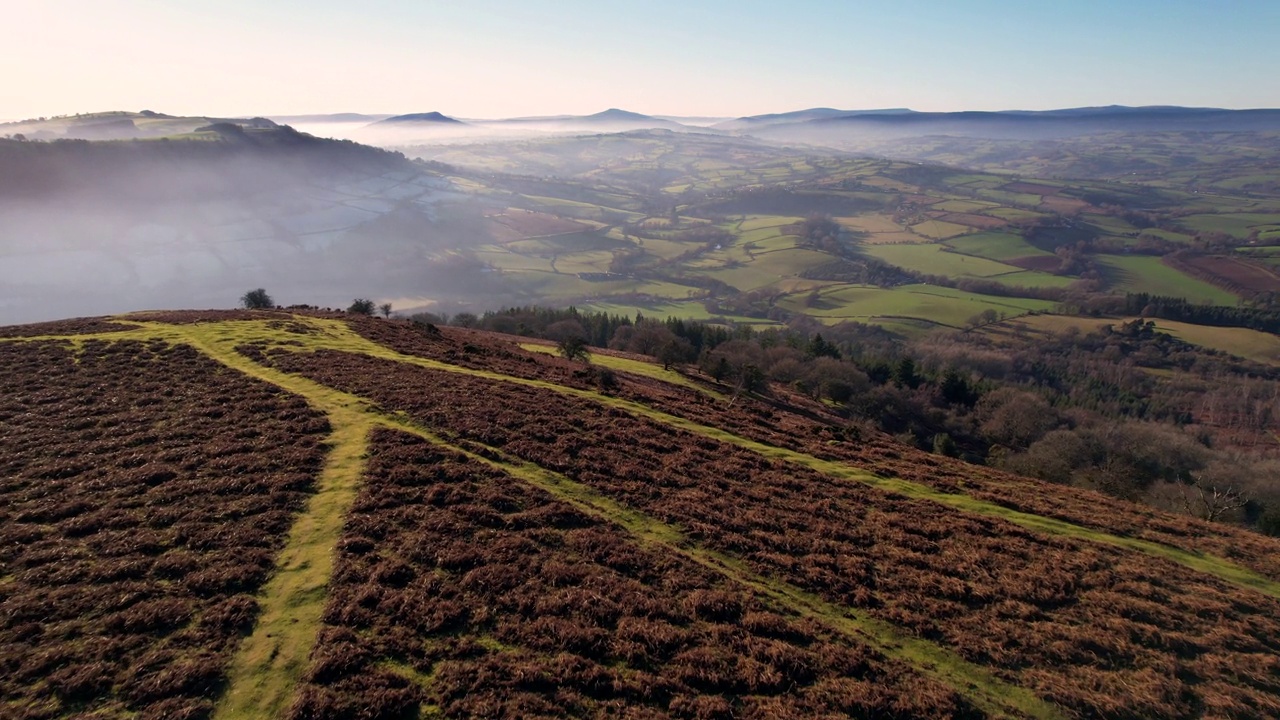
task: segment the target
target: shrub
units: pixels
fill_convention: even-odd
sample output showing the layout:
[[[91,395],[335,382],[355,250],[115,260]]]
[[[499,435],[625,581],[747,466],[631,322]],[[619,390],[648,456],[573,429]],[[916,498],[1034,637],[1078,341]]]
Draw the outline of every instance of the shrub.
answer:
[[[373,316],[376,309],[375,303],[371,299],[356,298],[346,311],[350,313]]]
[[[269,309],[274,307],[275,303],[263,287],[246,292],[241,298],[241,303],[245,309]]]

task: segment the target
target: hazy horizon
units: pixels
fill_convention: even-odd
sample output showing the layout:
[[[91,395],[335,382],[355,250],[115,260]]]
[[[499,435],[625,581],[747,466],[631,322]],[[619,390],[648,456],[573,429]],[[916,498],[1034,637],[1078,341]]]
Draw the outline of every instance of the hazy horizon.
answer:
[[[716,0],[694,4],[660,0],[640,6],[606,7],[580,0],[554,3],[481,0],[463,6],[378,0],[357,5],[318,0],[303,9],[235,0],[214,4],[141,0],[51,0],[9,10],[10,26],[42,29],[17,35],[0,48],[6,94],[0,97],[0,117],[12,120],[97,111],[150,109],[176,115],[293,115],[353,112],[395,114],[436,110],[451,116],[482,119],[593,113],[615,107],[646,114],[729,118],[817,107],[849,109],[910,108],[920,111],[1047,109],[1121,104],[1245,108],[1280,107],[1280,87],[1257,83],[1280,67],[1270,50],[1269,35],[1280,23],[1280,5],[1262,0],[1237,0],[1209,6],[1188,0],[1077,3],[1049,8],[996,0],[951,3],[923,0],[893,4],[800,2],[786,6]]]

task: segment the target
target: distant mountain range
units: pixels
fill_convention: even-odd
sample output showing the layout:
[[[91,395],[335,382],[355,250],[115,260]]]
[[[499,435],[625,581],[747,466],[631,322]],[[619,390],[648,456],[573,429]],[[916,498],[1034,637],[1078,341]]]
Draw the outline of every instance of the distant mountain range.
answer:
[[[717,129],[728,130],[747,130],[771,125],[861,115],[892,115],[909,114],[915,112],[907,109],[856,110],[841,110],[830,108],[812,108],[806,110],[742,117],[721,122],[712,126]]]
[[[105,112],[0,124],[0,135],[22,135],[30,139],[63,139],[118,140],[180,135],[219,123],[261,129],[286,124],[306,132],[387,147],[553,135],[597,134],[649,130],[753,136],[763,140],[791,144],[802,143],[849,150],[867,150],[872,143],[916,137],[939,136],[1001,140],[1036,140],[1084,136],[1114,132],[1237,132],[1280,131],[1280,109],[1230,109],[1165,106],[1132,107],[1115,105],[1035,111],[1014,110],[1000,111],[919,112],[904,108],[845,110],[824,107],[727,119],[660,117],[614,108],[587,115],[563,115],[490,119],[456,118],[437,111],[393,115],[352,113],[285,115],[262,118],[179,117],[153,112]]]
[[[1020,110],[998,111],[922,112],[902,108],[851,110],[824,107],[742,117],[735,119],[659,117],[616,108],[593,114],[522,117],[499,119],[456,119],[438,112],[371,118],[368,132],[352,131],[350,138],[379,145],[400,145],[492,135],[509,138],[524,135],[614,133],[648,129],[751,136],[774,142],[811,144],[846,149],[864,149],[866,142],[928,136],[947,136],[1012,140],[1046,139],[1119,132],[1187,131],[1226,132],[1280,131],[1280,109],[1237,110],[1167,106],[1132,107],[1115,105],[1035,111]],[[330,115],[331,123],[351,123],[355,114]],[[372,131],[399,125],[394,135]],[[308,130],[323,133],[323,126]]]
[[[808,143],[840,147],[863,140],[929,136],[977,137],[1004,140],[1046,139],[1116,132],[1197,131],[1210,132],[1280,131],[1280,109],[1231,110],[1210,108],[1106,106],[1039,111],[1005,111],[917,112],[905,109],[843,112],[821,109],[743,118],[714,126],[775,141]]]

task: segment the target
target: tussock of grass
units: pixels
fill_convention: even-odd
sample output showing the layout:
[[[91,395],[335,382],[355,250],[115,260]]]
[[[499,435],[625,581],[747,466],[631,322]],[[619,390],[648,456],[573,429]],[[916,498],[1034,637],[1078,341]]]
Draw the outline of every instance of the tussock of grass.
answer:
[[[422,673],[410,665],[396,661],[386,660],[378,663],[378,667],[400,676],[423,689],[429,689],[434,681],[434,673]],[[438,706],[429,704],[424,704],[419,707],[418,719],[425,720],[446,717],[443,709]]]

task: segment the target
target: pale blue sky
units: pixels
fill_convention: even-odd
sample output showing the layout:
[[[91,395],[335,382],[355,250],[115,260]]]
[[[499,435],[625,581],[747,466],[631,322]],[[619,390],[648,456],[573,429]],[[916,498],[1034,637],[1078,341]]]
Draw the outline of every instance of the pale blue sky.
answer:
[[[1082,0],[1059,2],[992,0],[901,0],[897,2],[712,0],[461,0],[310,0],[34,0],[6,10],[0,38],[0,119],[112,109],[147,109],[180,114],[279,114],[335,112],[441,112],[466,118],[592,112],[615,106],[646,113],[736,116],[821,106],[848,108],[908,107],[919,110],[1034,109],[1110,104],[1170,104],[1229,107],[1280,107],[1280,56],[1273,48],[1280,26],[1280,0]]]

